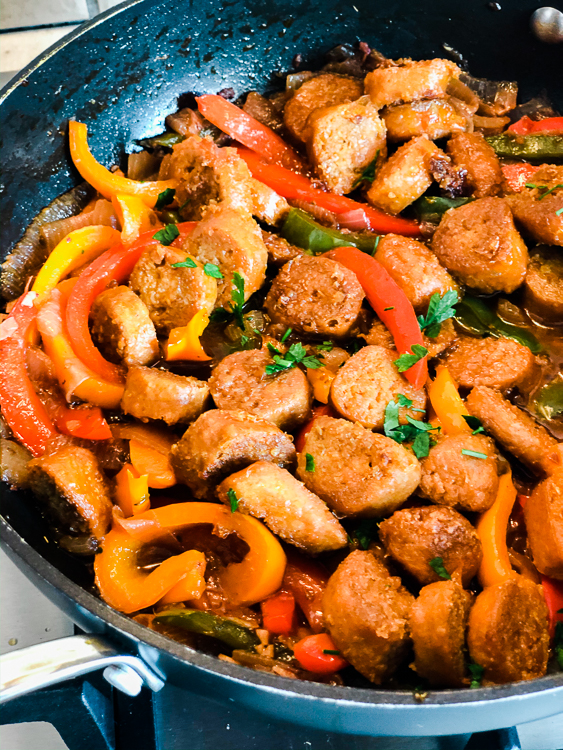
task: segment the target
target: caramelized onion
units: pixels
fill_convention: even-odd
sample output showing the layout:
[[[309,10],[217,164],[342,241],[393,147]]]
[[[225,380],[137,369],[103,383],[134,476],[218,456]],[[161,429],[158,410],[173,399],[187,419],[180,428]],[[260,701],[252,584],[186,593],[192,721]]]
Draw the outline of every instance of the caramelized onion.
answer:
[[[85,210],[77,216],[73,216],[43,225],[40,231],[41,237],[49,254],[70,232],[88,226],[95,226],[99,225],[110,226],[116,230],[118,227],[117,218],[111,202],[101,199],[96,201],[93,207],[87,206]]]

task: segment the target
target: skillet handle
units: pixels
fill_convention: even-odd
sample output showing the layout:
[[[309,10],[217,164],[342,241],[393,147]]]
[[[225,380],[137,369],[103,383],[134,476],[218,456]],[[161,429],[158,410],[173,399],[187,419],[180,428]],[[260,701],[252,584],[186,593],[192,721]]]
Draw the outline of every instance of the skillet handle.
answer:
[[[132,697],[139,694],[143,685],[156,692],[164,687],[164,681],[138,657],[120,653],[106,640],[97,636],[87,635],[76,635],[23,648],[4,655],[0,657],[0,704],[34,691],[104,668],[104,678],[118,689]]]

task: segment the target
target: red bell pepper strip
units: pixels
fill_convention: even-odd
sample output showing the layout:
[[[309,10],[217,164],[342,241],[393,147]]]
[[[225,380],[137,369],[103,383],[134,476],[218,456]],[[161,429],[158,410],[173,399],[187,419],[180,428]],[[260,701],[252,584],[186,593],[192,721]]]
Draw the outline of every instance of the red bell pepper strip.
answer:
[[[322,599],[329,577],[328,571],[319,563],[304,557],[293,551],[287,551],[287,562],[283,580],[282,589],[291,592],[314,632],[319,633],[323,630],[323,620]]]
[[[360,209],[364,212],[368,226],[365,227],[376,233],[393,233],[409,236],[420,236],[420,229],[417,222],[389,215],[366,204],[359,203],[347,197],[324,191],[314,187],[312,181],[305,176],[297,174],[277,165],[264,163],[258,155],[248,149],[238,148],[238,152],[247,164],[253,176],[282,196],[288,199],[296,199],[312,203],[336,214],[343,214]]]
[[[521,192],[525,186],[533,177],[533,176],[541,166],[536,166],[523,162],[524,163],[504,164],[501,167],[504,177],[510,189],[514,192]]]
[[[261,607],[263,622],[263,627],[271,633],[281,635],[288,635],[296,628],[295,605],[295,599],[292,593],[282,590],[260,603]]]
[[[99,407],[89,408],[82,408],[72,409],[64,405],[59,408],[55,417],[55,422],[57,427],[62,433],[84,439],[91,440],[104,440],[113,438],[110,428]]]
[[[336,415],[331,406],[327,404],[313,407],[312,414],[312,419],[302,427],[295,440],[295,447],[297,452],[299,453],[303,451],[306,437],[312,428],[316,417],[321,416],[328,416],[335,417]]]
[[[37,292],[27,292],[17,301],[8,318],[4,320],[0,327],[0,407],[3,415],[18,440],[36,457],[44,453],[48,441],[59,434],[34,389],[26,369],[26,345],[28,331],[35,320],[36,312],[34,301],[37,297]]]
[[[416,344],[423,346],[422,333],[413,307],[406,295],[377,260],[354,247],[338,247],[324,254],[323,257],[328,257],[342,264],[355,273],[364,290],[366,297],[380,319],[392,334],[399,354],[411,353],[411,347]],[[426,381],[428,372],[426,355],[403,373],[408,381],[417,389],[422,388]]]
[[[555,633],[555,628],[557,623],[563,623],[563,580],[557,580],[540,574],[542,583],[543,593],[549,613],[549,627],[550,637],[553,638]]]
[[[107,286],[112,281],[122,282],[127,279],[138,260],[148,245],[157,242],[153,237],[155,230],[151,230],[142,234],[137,241],[126,249],[120,242],[95,260],[80,276],[69,297],[66,312],[66,324],[72,347],[76,355],[93,371],[103,379],[113,383],[122,383],[124,378],[122,368],[106,360],[95,346],[90,335],[88,320],[90,309],[95,299]],[[196,225],[193,221],[177,225],[180,232],[180,239],[188,235]]]
[[[541,133],[559,134],[563,134],[563,117],[552,117],[537,121],[533,120],[526,115],[519,120],[508,127],[507,132],[519,135],[525,135]]]
[[[339,651],[328,633],[321,633],[314,635],[305,637],[294,645],[294,656],[303,668],[311,672],[322,674],[330,674],[338,671],[348,666],[348,662],[341,656]]]
[[[302,171],[304,167],[302,160],[288,144],[270,128],[256,120],[234,104],[218,95],[205,95],[196,98],[199,111],[207,120],[234,139],[238,141],[248,148],[256,152],[269,163],[277,164],[287,168]]]

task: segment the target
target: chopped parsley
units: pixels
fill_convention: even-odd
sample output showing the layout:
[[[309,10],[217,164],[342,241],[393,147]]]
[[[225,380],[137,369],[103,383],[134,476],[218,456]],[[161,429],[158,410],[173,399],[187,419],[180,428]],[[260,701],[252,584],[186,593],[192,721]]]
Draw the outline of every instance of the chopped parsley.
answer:
[[[329,341],[325,341],[320,344],[316,345],[317,346],[315,348],[319,351],[325,351],[329,352],[334,348],[334,344]]]
[[[471,675],[471,679],[470,688],[473,689],[481,687],[481,682],[484,671],[484,667],[475,663],[469,663],[467,666],[469,671]]]
[[[457,291],[453,290],[448,290],[442,298],[437,292],[433,294],[430,300],[426,316],[418,315],[418,320],[421,330],[430,338],[435,338],[439,335],[441,328],[441,324],[445,321],[455,316],[456,312],[454,305],[460,300]]]
[[[282,343],[284,343],[288,338],[292,332],[292,328],[287,328],[280,341]]]
[[[305,470],[308,472],[314,472],[316,467],[315,466],[315,460],[314,458],[311,454],[307,453],[305,455],[306,461],[306,465]]]
[[[558,189],[563,187],[563,183],[558,184],[551,188],[546,185],[539,185],[532,183],[526,183],[525,187],[542,191],[542,195],[538,196],[538,200],[541,200]]]
[[[175,189],[167,188],[158,195],[155,205],[155,209],[158,210],[162,209],[173,202],[175,195]]]
[[[359,544],[360,548],[364,550],[368,550],[370,543],[376,536],[379,525],[375,519],[366,519],[360,523],[354,532],[354,535]]]
[[[407,424],[402,426],[399,422],[399,411],[400,407],[410,408],[413,402],[402,394],[398,394],[397,398],[398,403],[392,400],[387,405],[385,410],[384,427],[384,434],[398,443],[412,442],[412,450],[419,459],[428,456],[432,441],[429,432],[440,429],[422,421],[414,419],[408,415],[406,416]]]
[[[291,345],[284,356],[278,349],[271,344],[268,344],[268,348],[273,357],[274,363],[266,366],[265,371],[267,375],[274,375],[293,368],[299,364],[311,369],[316,369],[322,366],[321,361],[316,357],[312,355],[307,355],[307,351],[303,344],[299,342]]]
[[[369,182],[370,184],[374,181],[376,172],[376,166],[377,160],[379,156],[379,150],[377,150],[374,160],[366,166],[361,174],[354,182],[352,186],[352,190],[354,190],[360,186],[364,182]]]
[[[424,346],[417,344],[413,344],[411,347],[411,353],[405,353],[398,357],[394,362],[399,372],[404,372],[408,370],[428,354],[428,350]]]
[[[216,264],[210,263],[206,263],[204,266],[204,273],[209,277],[217,279],[223,279],[223,275],[219,268]]]
[[[393,306],[389,307],[384,308],[384,311],[391,311],[395,309],[395,307]]]
[[[479,418],[469,415],[462,415],[464,419],[468,425],[472,430],[472,434],[474,435],[482,433],[485,433],[485,431],[481,421]]]
[[[413,400],[408,398],[403,394],[397,394],[397,398],[398,404],[400,407],[404,407],[409,408],[413,406]]]
[[[238,508],[239,500],[234,490],[232,488],[227,491],[227,496],[230,503],[231,512],[234,513]]]
[[[476,458],[482,459],[486,459],[488,458],[487,454],[481,452],[469,450],[470,449],[462,449],[461,452],[464,455],[470,456]]]
[[[560,667],[563,669],[563,622],[560,621],[555,624],[554,645],[554,650],[557,661]],[[560,609],[559,613],[562,611]]]
[[[196,262],[191,258],[188,256],[185,260],[171,265],[172,268],[196,268],[197,266]]]
[[[180,233],[178,227],[174,224],[167,224],[164,228],[155,233],[152,237],[163,245],[168,246],[178,237]]]
[[[371,253],[372,257],[376,254],[381,237],[379,234],[378,236],[376,236],[373,249]],[[391,309],[393,308],[388,308]]]
[[[563,212],[563,207],[559,209],[554,213],[558,216],[560,216]]]
[[[336,655],[336,656],[340,655],[341,652],[339,650],[331,649],[323,649],[323,654],[332,655]]]
[[[438,556],[429,561],[429,565],[439,577],[445,580],[451,580],[451,576],[445,568],[443,558]]]
[[[230,311],[223,308],[218,308],[211,313],[210,320],[216,323],[223,323],[229,320],[230,316],[232,315],[240,329],[245,330],[245,322],[243,316],[243,308],[245,300],[245,296],[244,292],[245,286],[244,278],[236,271],[233,276],[233,288],[231,294]]]

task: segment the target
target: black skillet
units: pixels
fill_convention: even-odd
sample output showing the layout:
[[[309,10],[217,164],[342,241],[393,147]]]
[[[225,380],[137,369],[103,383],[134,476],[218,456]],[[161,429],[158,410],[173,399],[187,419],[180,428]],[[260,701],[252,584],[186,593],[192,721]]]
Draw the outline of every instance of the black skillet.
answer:
[[[296,53],[303,56],[302,68],[318,66],[324,53],[339,43],[364,40],[390,57],[426,58],[449,55],[465,62],[474,76],[520,81],[521,101],[545,89],[557,108],[563,110],[562,45],[544,46],[529,33],[529,17],[538,5],[528,0],[501,0],[501,6],[481,0],[434,0],[430,2],[359,0],[336,2],[332,0],[226,0],[223,4],[212,0],[133,0],[84,25],[39,58],[5,88],[0,103],[3,171],[1,217],[3,258],[36,214],[57,196],[79,182],[69,159],[64,130],[70,117],[87,122],[94,155],[107,166],[117,162],[136,140],[162,132],[165,114],[175,111],[178,97],[184,92],[212,93],[229,86],[238,94],[253,87],[261,91],[278,85],[278,74],[290,70]],[[139,655],[167,680],[201,694],[239,702],[278,718],[328,731],[373,735],[442,735],[489,730],[549,716],[563,710],[563,674],[555,674],[533,681],[492,688],[431,692],[422,704],[408,691],[332,687],[295,681],[252,671],[191,650],[146,629],[109,608],[84,588],[90,585],[83,568],[49,541],[49,532],[24,493],[10,492],[2,485],[0,529],[4,548],[35,584],[86,631],[103,635],[119,650]]]

